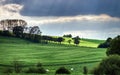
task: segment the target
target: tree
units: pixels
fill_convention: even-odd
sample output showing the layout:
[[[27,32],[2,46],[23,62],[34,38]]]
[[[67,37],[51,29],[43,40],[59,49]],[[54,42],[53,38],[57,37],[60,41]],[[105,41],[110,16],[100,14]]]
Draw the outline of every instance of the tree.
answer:
[[[22,37],[22,36],[24,29],[22,26],[17,26],[13,28],[13,35],[14,33],[16,37]]]
[[[74,39],[74,44],[78,45],[80,43],[80,39],[79,36],[76,36]]]
[[[113,39],[110,44],[110,46],[107,50],[106,54],[109,56],[109,55],[116,54],[120,55],[120,36],[119,35]]]
[[[56,40],[59,42],[60,42],[60,45],[63,40],[64,42],[64,38],[60,37]]]
[[[41,35],[42,32],[41,32],[39,27],[38,26],[35,26],[31,27],[29,32],[30,34],[34,34]]]
[[[13,30],[14,27],[19,26],[25,27],[27,24],[27,22],[21,19],[4,19],[6,20],[1,20],[0,23],[0,25],[2,25],[3,30],[9,30],[7,31]]]
[[[98,45],[98,48],[106,48],[110,47],[110,43],[112,39],[113,38],[108,37],[110,38],[107,38],[107,40],[105,42]]]
[[[69,38],[68,43],[71,44],[72,40],[70,39]]]
[[[112,55],[102,60],[100,64],[99,64],[97,68],[96,68],[91,72],[95,75],[120,75],[120,56],[118,55]]]

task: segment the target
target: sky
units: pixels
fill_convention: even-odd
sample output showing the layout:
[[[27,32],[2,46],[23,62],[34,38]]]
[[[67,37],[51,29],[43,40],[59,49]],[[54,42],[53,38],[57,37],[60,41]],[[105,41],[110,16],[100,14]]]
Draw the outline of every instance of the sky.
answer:
[[[42,35],[61,36],[62,36],[65,34],[71,34],[74,36],[80,36],[81,38],[98,39],[107,39],[108,37],[112,37],[112,38],[120,34],[120,0],[0,0],[0,20],[5,19],[22,19],[28,22],[28,26],[35,26],[35,25],[39,26],[42,32]]]

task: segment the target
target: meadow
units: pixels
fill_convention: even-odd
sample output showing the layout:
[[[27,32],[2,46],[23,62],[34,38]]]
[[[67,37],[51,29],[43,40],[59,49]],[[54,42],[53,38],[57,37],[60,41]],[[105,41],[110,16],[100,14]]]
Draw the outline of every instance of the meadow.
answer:
[[[7,37],[0,36],[0,67],[1,69],[7,66],[10,66],[13,61],[16,60],[21,61],[24,65],[28,67],[33,66],[37,63],[40,62],[42,63],[45,68],[49,70],[48,74],[45,75],[54,75],[55,72],[59,67],[64,66],[68,69],[71,70],[71,75],[82,75],[83,67],[86,66],[90,70],[96,66],[105,56],[106,58],[106,53],[105,55],[106,49],[97,48],[98,44],[99,44],[105,41],[103,40],[96,40],[86,39],[82,39],[79,46],[75,46],[73,43],[73,42],[70,44],[68,44],[67,40],[71,38],[65,38],[65,41],[61,44],[53,43],[43,44],[33,43],[29,41],[24,40],[19,38]],[[25,74],[20,74],[23,75],[27,75]],[[73,70],[70,69],[73,68]],[[14,75],[13,73],[12,75]]]

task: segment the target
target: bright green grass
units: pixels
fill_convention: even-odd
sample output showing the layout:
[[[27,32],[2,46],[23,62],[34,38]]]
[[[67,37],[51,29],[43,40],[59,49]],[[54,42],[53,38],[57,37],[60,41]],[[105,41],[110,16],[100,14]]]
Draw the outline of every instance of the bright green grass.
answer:
[[[46,75],[53,75],[56,69],[57,69],[61,66],[65,66],[66,67],[70,70],[70,68],[74,68],[74,72],[73,70],[72,75],[81,75],[83,66],[87,66],[89,70],[95,66],[99,63],[99,61],[105,57],[105,49],[93,48],[87,42],[88,47],[78,47],[70,45],[51,44],[39,44],[31,43],[31,42],[16,38],[5,37],[1,37],[0,35],[0,64],[10,65],[12,61],[18,59],[16,60],[22,61],[26,65],[31,66],[39,62],[43,63],[43,65],[53,65],[51,66],[44,66],[45,68],[50,70],[50,72]],[[85,45],[84,41],[80,43],[83,44],[84,42],[84,46]],[[86,42],[88,41],[86,40],[85,40]],[[56,65],[58,66],[55,66]]]
[[[104,40],[100,40],[90,39],[81,39],[80,42],[79,46],[89,47],[93,47],[97,48],[99,44],[104,42]],[[65,44],[69,44],[68,41],[68,40],[72,40],[71,43],[71,45],[74,45],[74,41],[70,38],[65,38],[64,37],[65,41],[61,43]]]

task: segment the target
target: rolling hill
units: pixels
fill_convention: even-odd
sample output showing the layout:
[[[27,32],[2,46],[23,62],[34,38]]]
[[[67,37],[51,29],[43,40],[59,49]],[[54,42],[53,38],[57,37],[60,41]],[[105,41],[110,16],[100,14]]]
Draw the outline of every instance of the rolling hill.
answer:
[[[71,45],[68,45],[67,40],[71,38],[65,38],[65,40],[66,41],[62,42],[62,45],[60,44],[51,43],[47,44],[39,44],[30,42],[19,38],[7,37],[0,36],[0,68],[4,67],[6,65],[11,65],[11,63],[12,61],[17,60],[21,61],[27,66],[35,66],[33,65],[39,62],[43,63],[43,64],[45,68],[50,70],[48,74],[46,75],[53,75],[56,69],[60,67],[60,66],[64,66],[68,68],[70,71],[70,68],[74,68],[74,71],[72,71],[72,75],[77,75],[82,73],[82,70],[83,66],[87,66],[89,70],[90,69],[97,65],[106,55],[105,53],[106,49],[104,49],[96,48],[98,44],[104,42],[100,40],[82,39],[80,45],[81,46],[74,46],[72,42]]]

